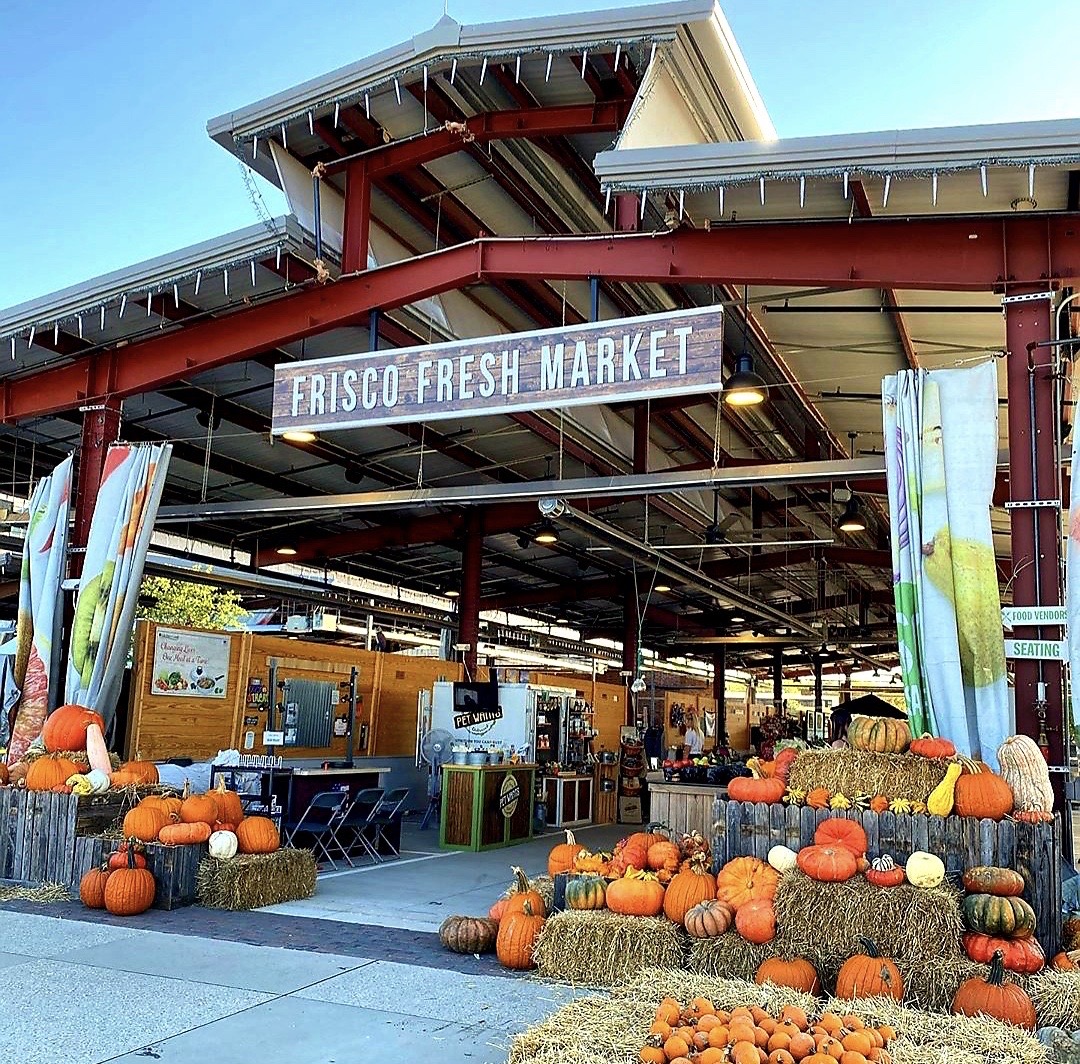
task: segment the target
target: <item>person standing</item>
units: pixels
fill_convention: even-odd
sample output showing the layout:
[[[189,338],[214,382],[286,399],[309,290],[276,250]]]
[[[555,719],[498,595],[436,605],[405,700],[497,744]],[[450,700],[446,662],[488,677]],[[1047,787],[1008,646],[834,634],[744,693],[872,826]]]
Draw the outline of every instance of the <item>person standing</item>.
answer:
[[[692,758],[699,755],[703,748],[703,737],[698,727],[696,716],[688,714],[686,720],[686,731],[684,737],[684,744],[686,748],[686,758]]]

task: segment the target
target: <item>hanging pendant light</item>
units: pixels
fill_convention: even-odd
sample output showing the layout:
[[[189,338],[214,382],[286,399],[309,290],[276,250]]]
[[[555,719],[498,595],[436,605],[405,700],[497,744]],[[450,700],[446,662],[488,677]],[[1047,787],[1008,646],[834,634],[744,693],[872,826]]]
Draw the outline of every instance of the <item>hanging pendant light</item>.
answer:
[[[853,533],[866,531],[866,523],[861,512],[861,508],[857,496],[853,495],[848,501],[838,521],[838,528],[845,533]]]
[[[767,396],[767,385],[763,378],[755,372],[752,354],[743,353],[738,356],[735,371],[723,385],[722,396],[724,402],[732,406],[753,406],[764,402]]]
[[[559,540],[558,532],[554,524],[549,520],[544,520],[537,531],[532,538],[532,542],[539,545],[550,546],[557,544]]]

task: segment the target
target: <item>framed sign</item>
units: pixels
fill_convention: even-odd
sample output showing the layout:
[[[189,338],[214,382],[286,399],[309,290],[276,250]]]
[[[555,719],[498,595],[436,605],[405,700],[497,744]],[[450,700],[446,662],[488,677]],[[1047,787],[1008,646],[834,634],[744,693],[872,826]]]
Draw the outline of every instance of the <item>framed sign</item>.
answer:
[[[231,636],[159,627],[155,631],[153,669],[150,688],[151,694],[184,697],[225,699],[227,695],[231,642]]]
[[[320,431],[495,414],[716,391],[721,387],[722,307],[712,307],[401,349],[279,364],[275,369],[272,434],[301,430]]]

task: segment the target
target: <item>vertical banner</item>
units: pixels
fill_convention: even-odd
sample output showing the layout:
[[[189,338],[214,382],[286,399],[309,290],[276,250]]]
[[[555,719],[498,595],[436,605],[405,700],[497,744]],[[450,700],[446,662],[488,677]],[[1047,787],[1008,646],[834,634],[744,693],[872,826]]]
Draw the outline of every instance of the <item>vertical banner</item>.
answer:
[[[141,445],[115,444],[109,448],[93,513],[73,621],[67,671],[67,700],[97,710],[109,725],[112,720],[128,655],[135,610],[146,556],[171,454],[170,444]]]
[[[1011,729],[997,571],[990,521],[998,449],[997,374],[993,361],[973,368],[937,371],[906,371],[883,381],[883,395],[898,634],[905,685],[914,728],[925,726],[991,763],[998,746]]]
[[[1069,684],[1071,693],[1073,729],[1080,728],[1080,483],[1077,478],[1080,473],[1080,449],[1076,437],[1076,429],[1074,424],[1073,450],[1071,467],[1070,502],[1066,551],[1066,634],[1068,642],[1069,674]]]
[[[32,495],[28,511],[28,522],[22,557],[14,665],[14,683],[21,691],[12,724],[7,756],[10,763],[18,760],[40,733],[48,713],[58,702],[60,657],[60,630],[62,619],[62,581],[65,574],[73,460],[69,457],[59,464],[51,475],[40,480]]]

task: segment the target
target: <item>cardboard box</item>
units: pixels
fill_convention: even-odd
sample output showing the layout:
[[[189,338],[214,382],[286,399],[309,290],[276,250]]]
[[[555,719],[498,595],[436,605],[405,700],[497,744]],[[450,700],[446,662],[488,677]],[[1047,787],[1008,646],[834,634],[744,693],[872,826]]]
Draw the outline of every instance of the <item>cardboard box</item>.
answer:
[[[620,797],[618,804],[618,817],[619,823],[632,824],[641,824],[643,820],[641,799],[637,797]]]

